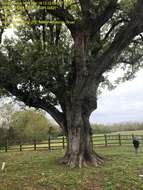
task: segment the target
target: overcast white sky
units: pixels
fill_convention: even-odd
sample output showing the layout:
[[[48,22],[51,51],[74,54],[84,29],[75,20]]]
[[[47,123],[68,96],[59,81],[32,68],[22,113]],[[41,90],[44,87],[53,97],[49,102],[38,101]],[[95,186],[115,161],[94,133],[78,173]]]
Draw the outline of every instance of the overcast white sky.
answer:
[[[98,123],[109,124],[125,122],[143,122],[143,69],[137,73],[137,77],[131,81],[126,82],[121,84],[115,89],[111,91],[106,91],[100,95],[99,99],[98,100],[98,106],[97,110],[93,112],[89,120],[93,123]]]
[[[118,86],[115,90],[109,91],[104,91],[100,96],[98,100],[98,106],[97,110],[93,112],[90,118],[91,123],[111,124],[115,123],[130,122],[143,122],[143,69],[137,73],[137,77],[134,80],[123,83]],[[4,34],[7,36],[12,37],[13,35],[13,31],[14,30],[10,29]]]

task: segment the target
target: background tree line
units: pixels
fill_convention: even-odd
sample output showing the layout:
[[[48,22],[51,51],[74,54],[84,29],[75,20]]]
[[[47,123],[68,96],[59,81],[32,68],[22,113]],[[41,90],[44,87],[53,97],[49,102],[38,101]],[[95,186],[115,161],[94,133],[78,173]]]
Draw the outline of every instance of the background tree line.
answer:
[[[102,134],[115,132],[126,131],[132,131],[143,130],[143,123],[120,123],[118,124],[113,124],[111,125],[107,124],[109,125],[101,124],[92,124],[93,135],[94,134]]]
[[[18,142],[29,142],[35,140],[40,141],[47,140],[48,138],[49,133],[53,136],[55,136],[60,135],[60,131],[58,127],[55,125],[49,122],[42,112],[38,111],[28,110],[23,111],[15,112],[11,117],[11,119],[9,123],[9,127],[3,125],[2,128],[0,125],[0,144],[2,145],[4,144],[6,139],[11,143],[14,144]]]
[[[30,142],[34,140],[41,141],[47,140],[49,134],[52,136],[59,136],[64,135],[62,131],[58,126],[53,123],[48,121],[48,120],[43,113],[43,112],[36,110],[25,110],[21,111],[13,112],[11,107],[12,106],[7,104],[5,108],[5,109],[9,108],[9,112],[8,114],[5,110],[5,113],[9,119],[9,123],[4,122],[4,123],[0,125],[0,145],[4,145],[6,140],[13,144],[21,142]],[[126,131],[130,131],[143,130],[143,123],[122,123],[120,124],[114,124],[110,125],[100,124],[92,124],[92,128],[93,134],[102,134],[114,132]],[[10,114],[11,111],[12,113],[11,117]]]

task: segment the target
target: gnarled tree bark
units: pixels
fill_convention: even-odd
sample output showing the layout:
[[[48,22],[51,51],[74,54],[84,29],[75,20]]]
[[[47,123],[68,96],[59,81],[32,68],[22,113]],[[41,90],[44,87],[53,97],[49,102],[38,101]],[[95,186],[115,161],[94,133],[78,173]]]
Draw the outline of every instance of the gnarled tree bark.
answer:
[[[61,162],[65,164],[66,164],[72,168],[77,166],[81,168],[82,166],[86,166],[90,164],[96,166],[99,164],[101,164],[103,162],[103,158],[101,158],[98,154],[94,152],[91,138],[92,134],[91,127],[89,121],[89,117],[90,113],[87,113],[84,109],[81,102],[80,101],[77,101],[70,105],[68,104],[66,108],[67,128],[68,133],[67,134],[67,141],[68,139],[67,145],[67,149],[64,157]],[[84,102],[85,105],[88,102]]]

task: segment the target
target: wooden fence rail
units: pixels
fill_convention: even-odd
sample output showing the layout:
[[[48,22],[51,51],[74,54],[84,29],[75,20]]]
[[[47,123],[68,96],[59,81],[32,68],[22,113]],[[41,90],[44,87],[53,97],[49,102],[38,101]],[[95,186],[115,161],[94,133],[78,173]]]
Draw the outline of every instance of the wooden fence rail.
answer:
[[[13,144],[9,141],[6,138],[4,145],[0,145],[0,151],[5,151],[5,152],[17,150],[21,151],[26,150],[33,150],[35,151],[41,149],[46,149],[50,151],[52,150],[59,149],[65,149],[67,144],[67,140],[66,137],[62,136],[63,137],[56,137],[49,136],[47,141],[39,142],[35,140],[34,140],[30,143],[23,143],[21,142]],[[123,135],[119,134],[115,135],[106,134],[104,135],[92,135],[92,143],[93,147],[98,146],[105,146],[105,147],[114,145],[118,146],[125,145],[131,145],[132,143],[132,139],[134,135]],[[135,135],[141,140],[143,140],[143,135]]]

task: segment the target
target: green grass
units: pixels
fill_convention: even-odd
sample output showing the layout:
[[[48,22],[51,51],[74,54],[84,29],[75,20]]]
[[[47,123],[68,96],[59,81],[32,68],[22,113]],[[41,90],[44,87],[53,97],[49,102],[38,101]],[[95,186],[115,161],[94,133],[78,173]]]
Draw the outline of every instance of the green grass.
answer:
[[[95,188],[95,186],[101,187],[104,190],[143,190],[143,179],[139,179],[139,174],[143,174],[143,147],[140,148],[140,152],[137,156],[135,155],[132,147],[130,146],[128,147],[122,146],[120,147],[108,147],[96,148],[97,152],[102,155],[106,158],[106,162],[102,165],[95,168],[91,167],[80,169],[70,169],[58,163],[59,159],[63,156],[64,152],[60,151],[54,151],[50,152],[46,151],[36,151],[38,152],[30,151],[16,152],[0,153],[0,166],[4,162],[6,162],[6,166],[5,171],[1,172],[0,170],[0,190],[57,190],[71,190],[90,190]]]
[[[133,135],[131,134],[138,135],[143,135],[143,130],[138,130],[134,131],[124,131],[116,132],[108,133],[114,135],[118,134],[125,135]]]

